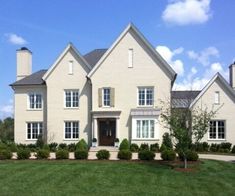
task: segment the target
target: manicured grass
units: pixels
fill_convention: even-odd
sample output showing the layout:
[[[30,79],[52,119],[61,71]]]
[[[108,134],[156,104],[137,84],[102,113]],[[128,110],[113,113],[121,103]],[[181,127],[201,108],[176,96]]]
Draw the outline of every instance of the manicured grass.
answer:
[[[0,195],[63,195],[150,195],[234,195],[235,191],[235,164],[216,161],[203,161],[198,167],[196,171],[189,173],[176,171],[165,165],[161,165],[156,162],[142,162],[96,161],[38,161],[12,161],[0,161]]]

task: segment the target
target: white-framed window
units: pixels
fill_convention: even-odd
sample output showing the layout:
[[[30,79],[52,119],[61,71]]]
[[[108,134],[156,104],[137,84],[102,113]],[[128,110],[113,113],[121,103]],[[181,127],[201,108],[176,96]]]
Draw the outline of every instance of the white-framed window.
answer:
[[[157,131],[158,128],[157,121],[155,118],[135,118],[133,119],[132,120],[132,139],[156,139],[158,138]]]
[[[102,89],[103,91],[102,95],[103,94],[102,98],[103,96],[103,100],[102,103],[103,101],[103,106],[110,106],[111,104],[111,100],[110,102],[111,98],[110,95],[111,89],[109,88],[104,88]]]
[[[153,87],[138,87],[138,105],[141,106],[153,106],[154,92]]]
[[[38,109],[42,109],[42,94],[40,93],[29,93],[28,95],[29,105],[28,103],[28,108],[31,109],[37,110]]]
[[[30,122],[26,123],[27,125],[27,139],[32,140],[37,140],[37,139],[40,133],[41,135],[42,133],[43,127],[43,123],[41,122]]]
[[[214,104],[220,104],[220,95],[219,91],[216,91],[214,94]]]
[[[79,106],[79,90],[65,90],[65,107],[68,108],[78,108]]]
[[[66,121],[64,124],[64,138],[67,139],[78,139],[79,137],[79,121]]]
[[[226,131],[225,128],[225,121],[223,120],[214,120],[210,121],[209,134],[208,132],[209,136],[208,136],[210,140],[224,140],[225,138]]]
[[[128,51],[128,68],[132,68],[133,66],[133,50],[131,47]]]
[[[72,75],[73,73],[73,61],[71,61],[73,60],[69,61],[69,72],[68,73]]]

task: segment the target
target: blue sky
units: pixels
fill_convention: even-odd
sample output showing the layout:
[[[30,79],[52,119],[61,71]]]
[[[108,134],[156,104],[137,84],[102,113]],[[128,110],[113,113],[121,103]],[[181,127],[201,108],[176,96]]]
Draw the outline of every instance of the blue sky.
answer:
[[[186,89],[200,89],[219,70],[228,81],[228,67],[235,59],[235,31],[234,20],[235,0],[229,0],[224,1],[216,0],[119,0],[80,0],[75,1],[71,0],[30,1],[22,0],[0,0],[0,66],[2,71],[0,78],[0,118],[12,115],[13,95],[13,91],[8,85],[16,80],[16,49],[26,45],[33,53],[33,72],[42,69],[47,69],[51,65],[66,46],[68,42],[72,42],[81,53],[84,54],[95,48],[106,48],[110,46],[129,23],[133,22],[137,27],[168,62],[178,73],[178,76],[174,88],[179,90]]]

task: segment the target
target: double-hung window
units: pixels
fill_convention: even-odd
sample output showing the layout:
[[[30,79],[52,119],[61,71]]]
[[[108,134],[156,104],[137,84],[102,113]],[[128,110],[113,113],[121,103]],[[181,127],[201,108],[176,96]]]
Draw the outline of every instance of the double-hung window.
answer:
[[[110,100],[110,88],[103,88],[103,106],[110,106],[111,101]]]
[[[155,138],[155,121],[153,120],[149,120],[145,119],[147,120],[136,120],[136,136],[134,136],[138,139],[151,139]]]
[[[138,105],[141,106],[153,106],[153,96],[154,92],[153,91],[153,87],[139,87],[138,90]]]
[[[39,93],[30,93],[29,96],[29,109],[41,109],[42,107],[42,95]]]
[[[31,123],[27,123],[27,139],[34,139],[36,140],[38,138],[39,134],[42,134],[43,124],[42,122],[29,122]]]
[[[65,139],[78,139],[79,137],[79,121],[69,121],[65,122]]]
[[[68,108],[75,108],[79,107],[79,91],[77,90],[65,90],[65,107]]]
[[[225,121],[221,120],[212,120],[211,122],[210,120],[209,135],[209,139],[216,140],[224,140],[225,138]]]

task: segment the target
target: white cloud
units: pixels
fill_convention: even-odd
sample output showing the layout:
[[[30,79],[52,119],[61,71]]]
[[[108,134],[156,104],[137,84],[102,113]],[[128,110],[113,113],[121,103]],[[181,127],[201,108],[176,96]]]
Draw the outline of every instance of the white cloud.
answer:
[[[184,65],[182,61],[178,59],[174,60],[173,59],[174,56],[178,54],[180,54],[185,50],[181,47],[176,49],[172,51],[166,46],[157,46],[156,49],[160,54],[172,67],[176,72],[178,74],[181,76],[185,75],[184,74]]]
[[[14,100],[10,99],[7,104],[3,105],[0,106],[0,119],[3,119],[10,116],[13,116],[13,101]]]
[[[210,4],[211,0],[170,0],[168,5],[166,7],[162,14],[162,18],[165,22],[174,24],[178,25],[199,24],[207,22],[212,15],[210,8]]]
[[[213,56],[214,57],[218,58],[219,56],[219,52],[217,48],[212,46],[207,48],[206,48],[199,52],[198,53],[192,50],[188,51],[187,54],[188,52],[188,57],[191,59],[197,60],[200,63],[205,66],[208,66],[210,64],[210,60]]]
[[[9,33],[4,35],[6,36],[9,43],[16,45],[23,45],[28,43],[24,38],[16,34],[13,33]]]

